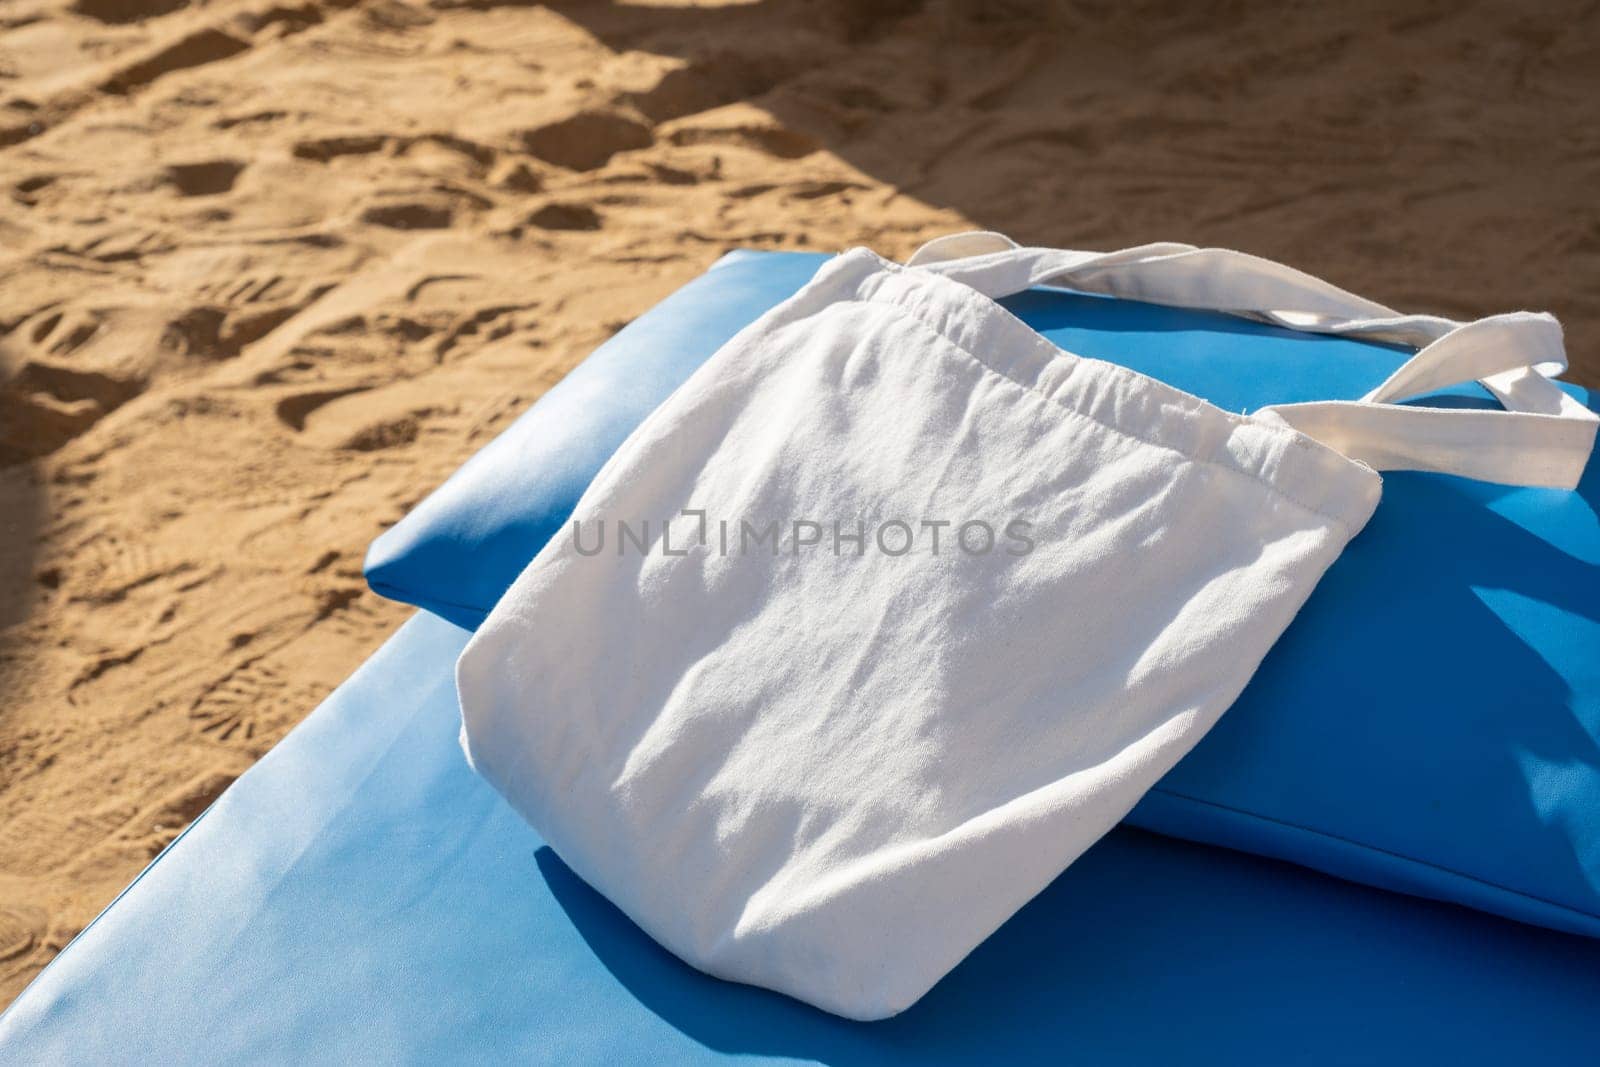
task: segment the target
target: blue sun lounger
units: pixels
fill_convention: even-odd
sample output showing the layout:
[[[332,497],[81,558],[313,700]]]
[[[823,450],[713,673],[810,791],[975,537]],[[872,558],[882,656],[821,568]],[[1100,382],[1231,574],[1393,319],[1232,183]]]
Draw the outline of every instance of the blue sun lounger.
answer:
[[[573,876],[461,758],[451,667],[468,633],[422,613],[218,801],[44,972],[0,1020],[0,1059],[13,1063],[700,1063],[735,1057],[837,1064],[1020,1062],[1242,1064],[1591,1062],[1600,1030],[1600,943],[1344,882],[1283,864],[1125,829],[1112,833],[907,1013],[881,1024],[848,1023],[767,992],[710,979],[679,963]]]
[[[1590,1062],[1600,1042],[1600,941],[1357,884],[1286,863],[1125,827],[1112,833],[1001,929],[909,1012],[879,1024],[848,1023],[771,993],[707,978],[675,960],[578,879],[463,760],[452,667],[469,631],[424,610],[210,808],[56,959],[0,1018],[0,1063],[420,1062],[694,1063],[730,1060],[843,1064],[1012,1062],[1269,1064]],[[1144,821],[1181,833],[1186,815],[1156,812]],[[1345,876],[1389,884],[1398,868],[1365,875],[1355,862]],[[794,272],[795,262],[776,257],[763,270]],[[1561,631],[1575,642],[1582,612]],[[1203,786],[1206,766],[1186,772]]]

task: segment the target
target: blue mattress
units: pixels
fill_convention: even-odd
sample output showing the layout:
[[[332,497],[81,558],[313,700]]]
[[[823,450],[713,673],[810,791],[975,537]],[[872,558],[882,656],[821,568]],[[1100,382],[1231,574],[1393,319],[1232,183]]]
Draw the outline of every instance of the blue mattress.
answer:
[[[0,1059],[10,1063],[423,1062],[695,1063],[731,1058],[834,1063],[929,1062],[1221,1063],[1592,1062],[1600,1037],[1600,943],[1340,881],[1272,861],[1123,829],[1114,831],[906,1014],[880,1024],[847,1023],[767,992],[708,979],[676,961],[575,878],[461,758],[452,665],[468,633],[420,613],[146,870],[0,1017]]]

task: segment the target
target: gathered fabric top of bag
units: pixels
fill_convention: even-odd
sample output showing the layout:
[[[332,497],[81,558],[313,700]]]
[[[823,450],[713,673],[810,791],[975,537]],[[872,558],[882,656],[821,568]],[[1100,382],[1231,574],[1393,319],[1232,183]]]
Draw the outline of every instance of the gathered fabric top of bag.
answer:
[[[1503,484],[1574,488],[1592,451],[1600,418],[1550,381],[1568,366],[1560,323],[1550,314],[1521,311],[1494,315],[1465,323],[1436,316],[1403,314],[1285,265],[1236,251],[1162,242],[1106,253],[1024,247],[996,232],[953,234],[928,242],[907,261],[907,266],[940,273],[996,298],[1041,284],[1177,307],[1221,311],[1293,329],[1417,347],[1417,354],[1361,400],[1312,402],[1269,406],[1252,413],[1252,417],[1289,426],[1376,470],[1402,469],[1435,471]],[[1475,379],[1507,409],[1501,412],[1402,404],[1410,398]]]

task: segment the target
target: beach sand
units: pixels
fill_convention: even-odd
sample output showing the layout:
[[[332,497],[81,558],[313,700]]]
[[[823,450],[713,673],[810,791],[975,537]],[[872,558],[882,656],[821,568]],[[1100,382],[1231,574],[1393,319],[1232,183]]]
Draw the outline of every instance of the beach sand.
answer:
[[[862,244],[898,257],[937,233],[981,225],[1035,243],[1104,249],[1159,239],[1232,246],[1288,261],[1397,307],[1466,316],[1523,307],[1554,310],[1565,321],[1579,381],[1600,382],[1600,9],[1593,4],[1418,4],[1008,3],[519,4],[480,0],[8,0],[0,9],[0,783],[0,1005],[9,999],[207,804],[344,678],[409,612],[366,591],[359,568],[365,547],[615,329],[735,247],[833,249]]]

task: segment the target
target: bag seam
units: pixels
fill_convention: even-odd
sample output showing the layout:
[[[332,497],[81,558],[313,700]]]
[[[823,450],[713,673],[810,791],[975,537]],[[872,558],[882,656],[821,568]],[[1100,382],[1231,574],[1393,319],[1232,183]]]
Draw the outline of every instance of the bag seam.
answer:
[[[888,307],[957,350],[984,371],[1048,403],[1062,411],[1089,421],[1126,439],[1173,454],[1187,461],[1228,471],[1245,480],[1260,485],[1305,511],[1319,516],[1336,525],[1352,538],[1356,530],[1348,521],[1305,502],[1268,479],[1212,458],[1195,457],[1167,444],[1149,440],[1137,434],[1070,405],[993,367],[958,341],[931,325],[910,309],[896,302],[852,296],[846,303]],[[1109,366],[1117,366],[1057,349],[1061,356]]]

